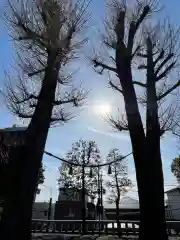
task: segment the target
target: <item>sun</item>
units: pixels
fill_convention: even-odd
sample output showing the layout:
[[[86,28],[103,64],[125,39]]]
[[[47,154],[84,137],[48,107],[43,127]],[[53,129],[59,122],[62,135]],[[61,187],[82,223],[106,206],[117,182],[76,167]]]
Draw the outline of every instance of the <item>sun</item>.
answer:
[[[96,104],[98,105],[94,105],[93,108],[93,112],[97,115],[103,116],[107,115],[111,113],[111,105],[107,104]]]

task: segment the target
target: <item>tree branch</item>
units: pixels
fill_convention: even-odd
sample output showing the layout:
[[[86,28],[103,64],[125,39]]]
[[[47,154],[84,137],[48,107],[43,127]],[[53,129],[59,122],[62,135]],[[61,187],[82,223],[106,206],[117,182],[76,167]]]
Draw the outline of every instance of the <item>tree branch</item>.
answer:
[[[141,64],[143,65],[139,65],[138,68],[140,70],[147,69],[147,65]]]
[[[161,95],[157,97],[157,101],[159,101],[163,99],[164,98],[174,90],[178,87],[180,86],[180,81],[179,81],[175,84],[169,89],[167,91]]]
[[[155,72],[156,76],[163,67],[167,62],[168,64],[168,60],[169,62],[174,55],[173,53],[172,53],[168,55],[162,62],[158,67],[156,71]],[[160,59],[159,60],[157,59],[154,64],[158,64],[157,63]]]
[[[157,82],[163,78],[167,76],[168,72],[169,73],[176,63],[177,62],[174,62],[170,64],[163,72],[164,73],[162,73],[158,76],[156,78],[156,82]]]
[[[129,32],[128,40],[128,44],[127,46],[129,47],[127,47],[130,53],[132,52],[134,38],[137,31],[139,27],[143,21],[150,11],[151,10],[149,6],[148,5],[144,7],[142,13],[136,23],[133,21],[131,22]]]
[[[71,103],[76,107],[80,106],[81,102],[87,97],[88,92],[84,92],[83,89],[79,88],[79,89],[74,88],[71,92],[65,93],[63,97],[60,93],[60,95],[56,95],[56,100],[53,101],[53,105],[55,106]]]
[[[141,47],[142,46],[138,45],[135,50],[133,54],[132,55],[131,59],[133,59],[141,48]]]
[[[128,124],[124,121],[118,120],[120,119],[115,120],[111,115],[108,119],[108,121],[112,127],[120,131],[129,131]]]
[[[42,36],[41,36],[35,32],[33,31],[24,24],[21,17],[17,14],[17,11],[16,13],[17,23],[14,23],[15,27],[16,25],[17,27],[22,29],[26,35],[27,36],[21,36],[17,39],[20,41],[27,40],[32,40],[32,41],[34,40],[40,45],[45,48],[47,48],[47,47],[43,40],[42,41]]]
[[[114,89],[122,94],[123,94],[123,90],[118,87],[111,81],[109,81],[110,86]]]
[[[164,49],[162,49],[159,55],[155,61],[154,62],[154,67],[164,56]]]
[[[74,97],[74,98],[67,100],[61,100],[53,101],[53,105],[55,106],[60,105],[71,103],[75,104],[73,105],[77,107],[78,107],[78,99]]]
[[[94,64],[94,66],[95,68],[100,67],[102,68],[102,72],[104,69],[117,73],[117,69],[109,66],[105,64],[104,64],[101,62],[95,59],[93,60],[92,60]]]
[[[138,57],[147,58],[147,54],[139,53],[137,55]]]
[[[28,116],[28,114],[24,114],[19,112],[18,114],[17,112],[18,117],[20,118],[29,119],[33,117],[33,114],[29,114]]]
[[[120,11],[119,16],[117,19],[117,22],[115,28],[116,35],[118,36],[118,40],[122,42],[124,41],[124,33],[125,25],[124,27],[125,21],[125,11]]]
[[[45,71],[45,68],[38,70],[31,73],[28,73],[28,76],[31,77],[35,76],[36,75]]]
[[[16,104],[20,104],[28,101],[32,99],[34,99],[38,100],[38,97],[33,94],[30,95],[22,100],[18,100],[17,99]]]
[[[138,85],[142,87],[145,87],[146,89],[146,84],[143,83],[138,81],[133,81],[133,84]]]

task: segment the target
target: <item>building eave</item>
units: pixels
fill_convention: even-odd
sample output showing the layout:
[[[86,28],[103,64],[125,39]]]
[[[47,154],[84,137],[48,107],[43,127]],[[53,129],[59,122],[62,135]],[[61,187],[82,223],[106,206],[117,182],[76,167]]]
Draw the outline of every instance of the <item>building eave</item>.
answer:
[[[18,130],[18,132],[27,130],[27,127],[8,127],[10,128],[6,128],[0,129],[0,132],[17,132]]]
[[[180,186],[178,186],[169,190],[165,191],[166,194],[172,192],[180,190]]]

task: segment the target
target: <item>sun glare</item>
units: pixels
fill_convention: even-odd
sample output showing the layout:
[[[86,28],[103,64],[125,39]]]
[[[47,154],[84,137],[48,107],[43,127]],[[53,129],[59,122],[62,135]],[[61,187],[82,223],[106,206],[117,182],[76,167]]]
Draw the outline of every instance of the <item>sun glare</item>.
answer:
[[[111,113],[111,106],[108,104],[96,104],[98,105],[94,105],[93,108],[93,112],[97,115],[103,116],[107,115]]]

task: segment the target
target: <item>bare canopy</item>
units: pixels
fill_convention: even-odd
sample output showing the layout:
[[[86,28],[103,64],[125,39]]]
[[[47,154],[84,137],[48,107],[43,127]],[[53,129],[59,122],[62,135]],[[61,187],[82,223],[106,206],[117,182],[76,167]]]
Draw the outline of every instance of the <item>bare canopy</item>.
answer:
[[[17,53],[16,58],[17,64],[15,68],[15,73],[12,77],[7,73],[6,89],[5,96],[6,104],[12,113],[23,119],[31,119],[33,115],[39,99],[39,95],[43,84],[43,81],[48,64],[48,56],[53,50],[58,51],[56,55],[56,63],[60,65],[57,82],[55,98],[53,102],[53,110],[51,119],[51,123],[63,122],[67,121],[76,115],[72,108],[81,106],[87,95],[82,86],[82,82],[73,83],[73,77],[76,72],[71,70],[71,64],[76,58],[80,56],[80,50],[88,39],[84,37],[85,33],[85,26],[91,15],[87,11],[90,1],[85,0],[76,2],[63,0],[53,1],[47,1],[39,0],[37,1],[9,1],[10,12],[6,13],[6,21],[10,30],[10,34],[14,41],[14,45]]]

